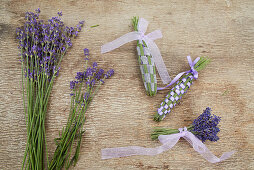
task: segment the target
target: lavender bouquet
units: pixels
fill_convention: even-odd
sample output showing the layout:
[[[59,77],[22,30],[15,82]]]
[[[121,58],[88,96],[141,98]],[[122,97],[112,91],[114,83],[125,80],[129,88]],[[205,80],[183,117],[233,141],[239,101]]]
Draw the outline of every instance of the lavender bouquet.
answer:
[[[80,148],[82,136],[84,132],[82,129],[85,121],[85,114],[90,103],[100,87],[104,82],[104,80],[110,78],[114,74],[114,70],[112,69],[105,73],[103,69],[99,69],[96,62],[93,63],[92,67],[87,67],[88,58],[85,58],[86,64],[84,72],[77,72],[76,80],[70,82],[71,96],[71,103],[69,116],[68,121],[65,128],[63,128],[62,133],[59,138],[56,138],[55,141],[57,146],[52,160],[49,167],[50,170],[56,169],[60,169],[64,167],[64,165],[67,170],[73,163],[74,167],[78,159]],[[74,152],[74,155],[71,159],[72,149],[76,143],[76,148]],[[89,53],[88,49],[83,49],[86,57],[90,54]]]
[[[187,130],[192,133],[199,139],[203,142],[207,141],[205,140],[215,141],[219,140],[219,137],[217,135],[220,130],[218,126],[219,123],[221,119],[220,117],[211,114],[211,108],[207,107],[201,115],[196,119],[195,119],[191,125],[187,127]],[[176,129],[158,128],[157,127],[151,135],[152,140],[159,139],[157,138],[161,135],[167,135],[179,133],[179,131],[180,130]]]
[[[62,12],[58,12],[58,17],[53,17],[46,22],[39,19],[40,8],[35,11],[37,12],[27,12],[25,16],[26,21],[23,27],[17,28],[18,49],[20,50],[22,69],[22,87],[23,101],[27,131],[27,141],[22,168],[23,169],[44,169],[44,161],[45,157],[44,150],[47,156],[47,150],[45,128],[45,120],[47,109],[48,100],[52,89],[54,80],[58,76],[62,59],[66,52],[72,45],[71,38],[77,36],[84,22],[80,22],[75,28],[65,26],[61,20]],[[48,164],[48,158],[46,155]]]
[[[191,86],[193,83],[193,79],[197,79],[198,72],[205,68],[206,66],[210,61],[211,60],[205,57],[201,57],[193,67],[190,71],[186,72],[181,78],[181,79],[177,81],[173,88],[170,90],[168,94],[164,100],[160,105],[160,106],[157,111],[157,112],[154,116],[154,120],[156,121],[160,121],[164,119],[165,118],[167,114],[169,114],[172,108],[176,105]]]

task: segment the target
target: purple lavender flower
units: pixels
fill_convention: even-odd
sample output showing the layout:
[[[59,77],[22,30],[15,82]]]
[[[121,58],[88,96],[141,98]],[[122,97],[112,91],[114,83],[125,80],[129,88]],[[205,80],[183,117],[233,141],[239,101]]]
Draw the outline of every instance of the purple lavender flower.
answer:
[[[91,77],[93,74],[93,69],[90,67],[88,67],[85,73],[85,77],[88,78],[86,77]]]
[[[99,80],[101,84],[104,84],[105,83],[103,79],[101,79]]]
[[[84,50],[84,54],[85,56],[89,56],[89,49],[85,48]]]
[[[111,77],[114,73],[114,71],[115,70],[111,69],[105,74],[105,77],[106,79]]]
[[[93,64],[93,68],[96,68],[98,66],[97,62],[94,62]]]
[[[40,9],[36,9],[36,13],[31,12],[27,12],[25,17],[27,21],[26,22],[23,28],[17,28],[16,32],[17,34],[17,39],[19,43],[18,48],[24,52],[24,55],[22,55],[22,59],[25,67],[30,67],[30,63],[36,66],[35,62],[32,58],[32,56],[38,56],[37,60],[38,66],[33,69],[42,70],[46,73],[40,72],[47,75],[48,79],[52,79],[52,77],[58,75],[54,68],[58,65],[59,59],[67,49],[67,48],[72,46],[71,40],[70,38],[73,34],[77,35],[78,29],[71,27],[65,27],[63,23],[59,17],[53,17],[46,23],[39,19]],[[58,12],[58,16],[62,16],[62,12]],[[28,76],[29,78],[32,76]]]
[[[78,82],[76,81],[70,81],[70,88],[71,90],[75,89],[75,87]]]
[[[83,82],[82,86],[83,86],[82,88],[80,84],[79,86],[81,89],[85,89],[85,93],[83,97],[84,99],[82,104],[82,102],[80,103],[83,107],[84,106],[90,102],[89,98],[88,94],[92,96],[94,96],[94,93],[96,93],[98,87],[103,84],[105,79],[110,77],[114,74],[114,70],[112,69],[110,69],[105,75],[103,69],[98,68],[98,66],[97,62],[92,63],[92,67],[88,67],[84,72],[77,72],[75,79],[78,81],[71,81],[70,84],[70,89],[74,89],[76,92],[81,93],[79,90],[78,92],[76,87],[75,89],[75,86],[82,81]],[[84,50],[85,55],[88,51],[88,49],[84,49]],[[94,86],[98,86],[96,88],[96,90],[94,90]],[[89,101],[88,103],[85,102]],[[82,96],[81,94],[80,96]],[[87,62],[86,63],[87,65]]]
[[[35,13],[40,13],[40,8],[39,8],[35,10],[37,12]]]
[[[191,131],[193,134],[203,142],[207,140],[214,141],[215,141],[219,140],[219,137],[217,135],[217,134],[220,130],[217,126],[219,123],[221,118],[215,115],[212,115],[211,112],[211,108],[207,107],[204,111],[198,118],[193,121],[192,125],[193,127]]]
[[[97,69],[97,62],[94,62],[93,65],[92,72],[95,73],[96,73]]]
[[[82,25],[83,25],[85,21],[80,21],[79,24]]]
[[[99,80],[101,79],[104,72],[104,70],[102,69],[98,69],[100,70],[96,73],[95,77],[98,81]]]
[[[56,13],[60,16],[62,16],[62,12],[63,11]]]
[[[83,81],[84,77],[84,72],[77,72],[77,74],[75,78],[79,81],[81,81],[79,82]]]

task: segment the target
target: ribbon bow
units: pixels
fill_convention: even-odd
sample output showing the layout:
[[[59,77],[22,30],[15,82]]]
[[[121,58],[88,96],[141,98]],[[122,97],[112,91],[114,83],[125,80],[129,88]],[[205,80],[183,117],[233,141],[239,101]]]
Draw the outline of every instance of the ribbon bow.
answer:
[[[198,77],[198,71],[195,70],[194,67],[196,63],[200,60],[200,57],[196,58],[192,63],[192,60],[190,56],[187,56],[187,59],[189,64],[191,68],[190,70],[183,72],[179,73],[167,86],[163,87],[158,87],[157,90],[163,90],[167,88],[172,85],[180,79],[183,74],[188,73],[192,73],[194,77],[194,79],[197,79]]]
[[[160,135],[158,138],[162,145],[158,147],[154,148],[147,148],[136,146],[123,147],[115,148],[110,148],[102,149],[101,151],[102,155],[102,159],[106,159],[122,157],[130,156],[135,155],[156,155],[168,150],[175,146],[175,145],[179,140],[182,137],[186,140],[193,146],[194,150],[198,152],[200,154],[208,161],[212,163],[216,163],[228,159],[230,156],[236,152],[234,151],[223,153],[223,155],[219,158],[217,157],[210,151],[208,149],[197,137],[190,132],[188,131],[186,127],[179,129],[179,133],[175,134],[167,135]]]
[[[138,24],[138,31],[134,31],[126,34],[113,41],[106,44],[101,47],[101,53],[105,53],[115,49],[125,44],[134,40],[140,40],[140,42],[144,41],[149,49],[152,56],[153,56],[156,67],[161,78],[163,83],[166,84],[170,82],[170,77],[167,71],[167,69],[162,58],[160,51],[158,47],[153,41],[159,38],[162,38],[162,34],[160,30],[156,30],[146,35],[145,34],[148,24],[148,20],[147,22],[144,18],[140,18]]]

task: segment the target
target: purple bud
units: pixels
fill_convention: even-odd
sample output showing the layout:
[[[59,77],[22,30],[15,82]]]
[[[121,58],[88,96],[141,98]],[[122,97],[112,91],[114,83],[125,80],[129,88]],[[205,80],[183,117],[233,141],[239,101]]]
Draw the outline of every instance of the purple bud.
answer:
[[[62,12],[63,11],[56,13],[60,16],[62,16]]]
[[[75,89],[76,84],[79,82],[75,81],[70,81],[70,89]]]
[[[105,75],[105,77],[106,79],[110,77],[114,74],[114,70],[112,69],[110,69]]]
[[[85,48],[84,50],[84,54],[85,56],[89,56],[89,49]]]
[[[79,24],[83,25],[85,21],[80,21]]]

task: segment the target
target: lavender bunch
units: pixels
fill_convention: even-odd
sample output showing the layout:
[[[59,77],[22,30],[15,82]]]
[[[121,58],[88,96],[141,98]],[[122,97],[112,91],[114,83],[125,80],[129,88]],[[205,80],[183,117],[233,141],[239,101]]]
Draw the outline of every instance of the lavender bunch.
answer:
[[[189,126],[188,126],[187,130],[191,132],[199,139],[203,142],[204,142],[207,140],[214,141],[218,141],[219,139],[219,137],[217,135],[220,130],[218,126],[219,123],[221,119],[220,117],[211,114],[211,108],[207,107],[199,117],[193,121],[193,123]],[[153,140],[158,139],[158,136],[163,135],[167,135],[179,133],[179,131],[180,130],[176,129],[158,128],[154,130],[154,131],[151,135],[151,137]]]
[[[193,83],[194,76],[192,71],[183,75],[182,77],[169,92],[164,100],[160,105],[160,108],[158,108],[157,112],[154,116],[154,120],[156,121],[160,121],[164,119],[166,116],[166,115],[170,113],[172,108],[175,107],[175,106],[180,100],[191,86]],[[201,57],[199,61],[195,64],[194,69],[199,72],[201,70],[205,68],[206,66],[210,61],[209,59],[205,57]]]
[[[75,165],[77,163],[79,154],[82,136],[85,131],[82,130],[85,120],[85,115],[86,111],[94,96],[97,92],[101,85],[104,84],[104,80],[110,78],[114,74],[114,70],[112,69],[105,73],[103,69],[99,69],[96,62],[93,63],[92,67],[87,67],[88,58],[86,58],[86,64],[84,72],[77,72],[75,80],[70,82],[71,96],[71,103],[69,116],[68,121],[65,128],[63,128],[62,133],[59,138],[55,139],[57,146],[52,160],[49,167],[50,170],[56,169],[60,169],[64,167],[64,165],[67,170],[71,165]],[[74,152],[74,155],[71,159],[72,149],[76,143],[76,148]],[[83,49],[86,57],[90,54],[89,53],[88,49]]]
[[[156,72],[154,60],[152,56],[149,51],[150,51],[147,47],[146,43],[144,41],[140,42],[138,39],[137,43],[138,59],[138,63],[139,63],[142,76],[142,78],[146,91],[147,95],[152,96],[154,96],[157,92],[157,85]],[[137,17],[133,17],[132,21],[133,25],[135,31],[139,31],[138,28],[138,23],[139,19]]]
[[[77,36],[84,22],[80,22],[75,28],[65,26],[61,20],[62,12],[58,12],[58,17],[53,17],[46,22],[39,19],[40,9],[38,9],[34,12],[27,12],[25,16],[26,21],[23,27],[17,28],[16,33],[17,33],[18,47],[20,51],[22,70],[22,91],[25,116],[27,128],[27,141],[22,168],[23,169],[44,169],[44,149],[47,152],[45,128],[45,120],[48,101],[52,88],[54,80],[59,75],[60,65],[61,61],[66,52],[72,45],[71,38]],[[48,156],[47,161],[48,163]]]

